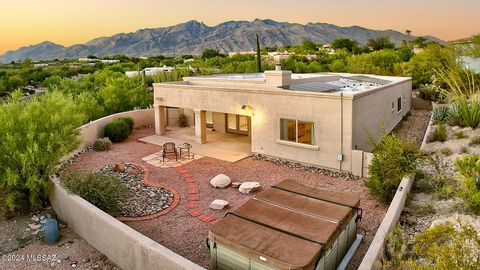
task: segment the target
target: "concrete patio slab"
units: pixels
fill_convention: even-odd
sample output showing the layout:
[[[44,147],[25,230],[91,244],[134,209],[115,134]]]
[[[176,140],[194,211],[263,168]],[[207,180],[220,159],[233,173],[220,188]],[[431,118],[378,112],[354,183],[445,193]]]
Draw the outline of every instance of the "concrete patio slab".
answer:
[[[185,142],[192,144],[191,153],[195,154],[195,159],[197,159],[197,155],[209,157],[225,161],[236,162],[249,156],[251,147],[250,138],[247,136],[209,131],[207,133],[207,143],[203,144],[199,144],[195,142],[194,130],[191,128],[169,128],[168,132],[164,135],[153,135],[138,139],[138,141],[162,146],[166,142],[173,142],[177,145],[183,144]]]

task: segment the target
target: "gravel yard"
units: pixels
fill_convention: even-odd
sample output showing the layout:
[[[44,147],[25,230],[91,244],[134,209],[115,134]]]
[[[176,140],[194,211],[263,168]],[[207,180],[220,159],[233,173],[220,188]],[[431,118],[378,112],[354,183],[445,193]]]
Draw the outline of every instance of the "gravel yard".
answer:
[[[416,110],[412,109],[408,115],[397,125],[393,131],[393,133],[397,134],[401,139],[408,140],[414,142],[419,148],[421,144],[424,137],[425,132],[428,126],[431,114],[431,111],[420,110]]]
[[[126,224],[177,253],[204,267],[209,268],[209,253],[205,243],[209,227],[215,222],[220,220],[227,212],[237,208],[256,194],[242,194],[236,189],[229,187],[222,189],[215,189],[208,182],[218,174],[226,174],[235,182],[257,181],[261,184],[263,190],[284,179],[288,178],[327,188],[353,192],[361,196],[361,207],[364,211],[363,220],[358,225],[366,231],[366,236],[348,269],[356,269],[361,261],[388,207],[372,198],[363,184],[363,179],[355,180],[347,180],[317,173],[289,168],[266,161],[249,158],[233,163],[206,157],[193,161],[179,168],[192,175],[198,187],[198,208],[207,214],[216,218],[211,222],[205,222],[188,214],[188,206],[187,195],[189,189],[181,173],[175,168],[158,168],[145,163],[141,158],[161,150],[159,146],[141,143],[135,140],[153,134],[152,129],[141,129],[134,132],[127,141],[113,145],[111,150],[104,152],[84,152],[66,170],[75,169],[89,171],[96,171],[104,166],[123,162],[142,165],[149,171],[149,178],[153,181],[166,184],[176,190],[180,195],[180,202],[176,208],[164,215],[154,219],[143,221],[126,222]],[[209,204],[215,199],[222,199],[231,203],[226,209],[220,210],[209,209]]]

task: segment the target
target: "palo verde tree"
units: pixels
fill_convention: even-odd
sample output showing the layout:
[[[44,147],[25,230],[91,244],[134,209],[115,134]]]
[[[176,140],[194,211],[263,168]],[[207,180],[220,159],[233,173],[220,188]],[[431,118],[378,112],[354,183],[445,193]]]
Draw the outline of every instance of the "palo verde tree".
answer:
[[[42,96],[38,96],[28,99],[22,99],[20,91],[16,91],[6,102],[0,105],[0,122],[3,126],[0,130],[0,175],[0,188],[6,195],[6,204],[12,210],[28,206],[35,208],[41,206],[46,199],[52,184],[49,177],[56,172],[56,168],[60,163],[60,159],[79,145],[78,132],[77,128],[86,120],[84,113],[80,112],[77,105],[71,97],[56,91],[47,93]]]

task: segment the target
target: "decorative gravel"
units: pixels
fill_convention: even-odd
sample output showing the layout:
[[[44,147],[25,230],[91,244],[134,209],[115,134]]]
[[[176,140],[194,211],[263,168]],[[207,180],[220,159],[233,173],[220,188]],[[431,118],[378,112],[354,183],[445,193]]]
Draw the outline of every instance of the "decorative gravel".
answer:
[[[159,212],[169,207],[173,200],[173,194],[164,188],[153,187],[146,184],[143,181],[144,172],[142,168],[130,163],[123,163],[125,166],[125,172],[113,172],[115,165],[107,165],[100,169],[99,172],[105,173],[118,176],[127,186],[129,190],[129,194],[127,200],[124,204],[122,216],[131,217],[139,217],[151,215]],[[129,173],[131,169],[137,170],[138,174]]]

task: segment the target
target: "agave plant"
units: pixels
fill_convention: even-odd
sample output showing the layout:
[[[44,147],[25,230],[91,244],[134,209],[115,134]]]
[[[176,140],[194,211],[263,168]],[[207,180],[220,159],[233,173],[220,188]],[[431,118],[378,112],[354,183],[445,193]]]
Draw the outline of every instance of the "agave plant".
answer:
[[[433,120],[434,124],[437,124],[444,123],[448,120],[450,113],[450,109],[446,106],[439,106],[435,108],[433,112]]]

